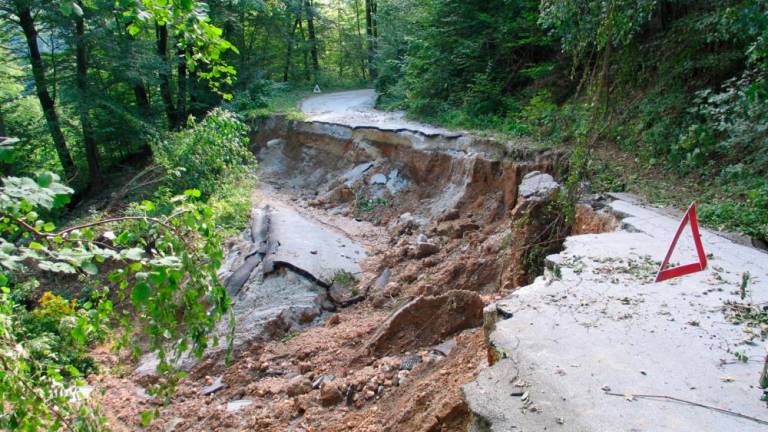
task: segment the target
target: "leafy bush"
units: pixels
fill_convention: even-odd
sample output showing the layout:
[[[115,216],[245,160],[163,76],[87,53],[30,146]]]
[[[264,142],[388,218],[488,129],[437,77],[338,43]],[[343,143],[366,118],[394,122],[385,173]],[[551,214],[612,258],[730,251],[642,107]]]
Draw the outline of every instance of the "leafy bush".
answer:
[[[214,109],[200,122],[191,119],[188,129],[166,135],[164,139],[153,144],[153,150],[156,162],[165,167],[167,171],[177,174],[168,186],[172,195],[193,188],[200,190],[205,197],[211,196],[222,182],[252,172],[255,165],[255,159],[248,147],[248,128],[234,113],[220,109]]]
[[[210,207],[194,202],[202,193],[191,189],[161,205],[147,201],[135,206],[127,216],[94,221],[62,230],[40,216],[65,204],[72,190],[60,183],[56,175],[47,172],[36,179],[7,177],[0,188],[0,383],[4,414],[0,418],[0,429],[32,431],[65,427],[74,431],[75,423],[92,430],[99,427],[100,421],[87,406],[73,402],[72,393],[81,382],[79,378],[94,367],[84,352],[88,344],[105,336],[104,323],[117,320],[122,330],[117,347],[130,348],[136,356],[146,348],[157,353],[160,359],[159,372],[167,374],[160,391],[167,390],[179,376],[172,366],[182,353],[189,352],[200,357],[209,344],[209,333],[231,304],[216,275],[223,258],[220,237]],[[16,281],[31,264],[39,271],[96,276],[108,262],[110,270],[105,288],[77,302],[49,293],[43,294],[37,306],[31,310],[15,300],[27,297],[29,289]],[[113,310],[111,298],[125,302],[119,315]],[[100,238],[93,229],[107,226],[113,229]],[[18,285],[21,295],[12,295]]]

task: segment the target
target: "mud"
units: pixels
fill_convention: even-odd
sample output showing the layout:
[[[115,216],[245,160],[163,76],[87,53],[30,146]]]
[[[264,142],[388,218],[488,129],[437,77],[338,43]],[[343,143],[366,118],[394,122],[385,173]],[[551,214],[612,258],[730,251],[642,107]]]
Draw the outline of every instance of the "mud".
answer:
[[[519,186],[532,171],[555,176],[562,167],[562,153],[438,131],[396,130],[315,122],[295,122],[277,117],[255,122],[251,143],[260,163],[260,189],[254,192],[256,204],[249,229],[228,243],[227,261],[220,275],[234,298],[235,348],[232,364],[225,364],[220,353],[210,352],[202,361],[186,363],[189,375],[180,382],[178,391],[166,405],[148,396],[134,373],[122,378],[107,374],[89,379],[96,387],[113,430],[137,430],[142,410],[158,410],[147,430],[158,431],[346,431],[465,431],[470,419],[460,388],[487,367],[482,308],[520,285],[512,280],[522,271],[522,280],[531,276],[521,263],[530,244],[539,241],[550,220],[541,210],[548,199],[535,200]],[[613,227],[610,220],[581,209],[579,230],[587,232]],[[229,326],[222,322],[217,331],[225,335]],[[524,214],[538,223],[520,222]]]

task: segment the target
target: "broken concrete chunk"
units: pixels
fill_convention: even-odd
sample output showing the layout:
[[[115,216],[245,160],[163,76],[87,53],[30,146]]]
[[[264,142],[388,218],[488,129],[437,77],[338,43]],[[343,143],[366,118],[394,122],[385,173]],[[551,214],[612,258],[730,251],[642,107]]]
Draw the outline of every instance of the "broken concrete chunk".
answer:
[[[312,384],[312,388],[315,389],[319,389],[324,383],[333,381],[336,379],[335,375],[329,374],[323,374],[318,377]]]
[[[370,177],[369,182],[369,184],[374,185],[383,185],[387,183],[387,177],[383,174],[379,173],[374,175]]]
[[[235,400],[231,401],[226,404],[226,412],[236,412],[254,403],[252,400],[242,399],[240,400]]]
[[[213,383],[205,387],[201,391],[201,395],[207,396],[217,392],[227,387],[227,385],[222,382],[222,376],[218,376]]]
[[[521,198],[531,200],[540,200],[547,199],[552,193],[560,188],[560,184],[554,180],[554,179],[551,175],[537,171],[533,171],[525,175],[519,186],[518,193]]]

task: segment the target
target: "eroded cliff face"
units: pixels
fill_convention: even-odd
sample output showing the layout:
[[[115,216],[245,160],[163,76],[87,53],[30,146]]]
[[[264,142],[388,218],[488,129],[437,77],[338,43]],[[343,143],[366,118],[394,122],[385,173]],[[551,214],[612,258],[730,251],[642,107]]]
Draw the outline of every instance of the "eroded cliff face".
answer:
[[[229,252],[220,276],[233,297],[234,334],[226,322],[219,326],[220,337],[234,336],[233,363],[225,364],[223,346],[213,348],[201,362],[189,361],[183,365],[190,373],[169,405],[158,407],[160,416],[149,427],[156,430],[294,430],[335,431],[466,430],[471,419],[460,389],[488,365],[482,327],[484,306],[508,293],[542,270],[530,264],[533,254],[558,249],[569,229],[551,205],[560,187],[555,179],[563,166],[562,153],[462,135],[348,126],[318,122],[297,122],[275,117],[255,122],[251,145],[259,161],[260,183],[249,229],[228,243]],[[116,392],[104,395],[109,417],[122,428],[131,429],[139,422],[128,414],[155,400],[118,390],[118,383],[107,379],[101,385]],[[600,230],[610,222],[593,222],[587,210],[579,212],[582,229]],[[116,404],[121,396],[131,403]],[[151,378],[136,381],[149,386]]]

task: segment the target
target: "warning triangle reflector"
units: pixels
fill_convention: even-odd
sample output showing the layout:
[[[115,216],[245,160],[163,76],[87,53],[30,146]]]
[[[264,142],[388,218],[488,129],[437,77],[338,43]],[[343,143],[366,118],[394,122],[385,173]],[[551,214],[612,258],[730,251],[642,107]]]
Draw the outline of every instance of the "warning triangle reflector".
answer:
[[[707,258],[702,243],[697,219],[696,204],[694,201],[688,209],[680,223],[674,238],[664,259],[659,269],[655,282],[659,282],[673,278],[682,276],[704,270],[707,266]],[[692,233],[699,261],[695,263],[686,264],[671,268],[666,268],[673,253],[679,239],[685,227],[690,223]]]

